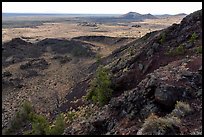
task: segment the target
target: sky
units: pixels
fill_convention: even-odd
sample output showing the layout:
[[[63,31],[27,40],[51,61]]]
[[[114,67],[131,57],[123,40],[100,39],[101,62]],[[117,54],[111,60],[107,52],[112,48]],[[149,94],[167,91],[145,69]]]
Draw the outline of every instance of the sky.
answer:
[[[4,13],[8,12],[15,13],[73,13],[80,14],[78,13],[85,14],[124,14],[130,12],[137,12],[143,14],[175,14],[184,13],[189,14],[197,10],[203,9],[202,8],[202,2],[2,2],[2,12]]]

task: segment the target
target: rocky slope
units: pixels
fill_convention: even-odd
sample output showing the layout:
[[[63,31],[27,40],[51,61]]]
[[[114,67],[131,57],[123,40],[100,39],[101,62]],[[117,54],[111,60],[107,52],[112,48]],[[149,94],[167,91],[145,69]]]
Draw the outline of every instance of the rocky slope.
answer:
[[[116,50],[109,56],[103,59],[101,64],[106,68],[111,71],[112,81],[114,89],[113,96],[107,105],[103,107],[99,107],[93,104],[83,105],[82,110],[78,109],[77,113],[85,112],[89,113],[88,117],[82,116],[79,115],[73,122],[68,124],[64,134],[118,134],[122,135],[141,134],[159,134],[164,135],[173,134],[202,134],[202,60],[202,10],[193,13],[185,17],[180,24],[175,24],[163,30],[150,33],[141,38],[130,43]],[[81,90],[76,86],[73,90],[85,95],[87,89],[90,81],[93,76],[89,75],[86,81],[82,81],[79,83],[85,87]],[[98,67],[96,63],[89,68],[93,72]],[[80,103],[77,105],[87,104],[85,100],[84,103]],[[78,98],[80,99],[82,95]]]
[[[38,112],[47,115],[53,114],[55,110],[58,106],[64,100],[64,96],[67,94],[67,90],[81,78],[85,75],[87,67],[95,61],[94,57],[96,53],[95,53],[90,49],[93,45],[85,43],[79,41],[52,39],[46,39],[41,41],[37,43],[33,43],[27,42],[20,38],[16,38],[11,41],[6,43],[3,43],[2,48],[2,127],[3,129],[8,126],[8,124],[19,109],[21,103],[25,100],[30,100],[34,105],[37,111]]]
[[[43,40],[39,41],[35,43],[28,42],[26,38],[15,38],[8,42],[3,43],[2,48],[2,129],[5,129],[11,123],[14,116],[19,109],[23,101],[28,100],[32,103],[37,113],[47,116],[47,118],[51,119],[57,115],[59,106],[64,103],[68,99],[69,101],[74,100],[73,95],[78,95],[79,96],[78,92],[72,92],[71,94],[72,96],[66,96],[71,90],[72,87],[89,75],[88,69],[90,65],[96,62],[96,55],[108,46],[109,52],[113,51],[112,47],[113,48],[118,48],[121,44],[120,38],[108,37],[96,37],[92,37],[97,39],[97,43],[91,39],[86,40],[82,38],[81,40],[74,38],[70,40],[62,39],[55,39],[47,38]],[[104,43],[105,39],[109,39],[109,43]],[[125,43],[129,41],[129,39],[126,39],[121,43]],[[100,48],[100,44],[104,46]]]

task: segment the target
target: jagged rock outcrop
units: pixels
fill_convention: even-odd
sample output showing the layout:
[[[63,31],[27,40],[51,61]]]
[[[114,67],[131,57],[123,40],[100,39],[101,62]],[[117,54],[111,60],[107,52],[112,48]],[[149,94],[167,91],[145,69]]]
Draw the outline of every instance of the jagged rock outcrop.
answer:
[[[194,115],[202,116],[201,109],[194,109],[203,104],[197,101],[199,97],[201,100],[202,94],[201,92],[202,88],[202,75],[199,74],[198,70],[195,72],[188,71],[188,68],[185,67],[185,58],[171,63],[166,66],[160,68],[151,73],[144,79],[139,83],[137,87],[131,90],[125,92],[119,96],[115,97],[110,100],[109,104],[100,110],[95,109],[96,113],[91,116],[89,120],[85,121],[83,125],[79,124],[77,128],[81,135],[82,134],[136,134],[143,122],[151,113],[155,113],[161,117],[171,113],[174,108],[176,101],[184,101],[189,103],[193,111]],[[95,124],[101,121],[106,123],[99,125],[107,127],[101,132],[95,132],[103,128],[95,126]],[[192,126],[187,126],[189,132],[194,132],[194,130],[197,130],[195,122]],[[174,131],[175,130],[181,133],[181,128],[175,127]],[[120,123],[125,121],[129,123],[125,126]],[[195,60],[192,58],[188,60],[189,64]],[[174,132],[164,132],[164,134],[174,134]],[[190,78],[192,80],[186,80],[186,76]],[[200,118],[198,117],[199,124],[201,123]],[[192,75],[189,76],[185,75],[188,73]],[[181,120],[185,121],[186,117]],[[82,129],[86,128],[86,132]],[[73,130],[69,128],[70,132]],[[133,121],[132,125],[130,121]],[[88,127],[84,125],[90,125]]]

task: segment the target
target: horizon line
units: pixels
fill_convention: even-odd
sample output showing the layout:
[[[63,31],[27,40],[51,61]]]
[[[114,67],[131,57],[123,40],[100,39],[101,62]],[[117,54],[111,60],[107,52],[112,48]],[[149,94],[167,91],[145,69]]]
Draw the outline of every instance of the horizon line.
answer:
[[[48,12],[50,13],[46,12],[42,12],[38,13],[32,12],[3,12],[1,13],[6,13],[19,14],[123,14],[121,13],[56,13]]]
[[[34,13],[36,12],[2,12],[2,14],[6,14],[4,13],[9,14],[90,14],[97,15],[98,14],[109,15],[113,14],[111,15],[121,15],[129,13],[130,12],[125,13],[60,13],[46,12]],[[146,13],[146,14],[159,15],[171,15],[184,14],[188,15],[188,14],[183,12],[181,13],[174,14],[164,13],[158,13],[154,14],[150,13]],[[139,12],[135,12],[135,13],[139,13],[140,14]],[[131,12],[133,11],[129,11]]]

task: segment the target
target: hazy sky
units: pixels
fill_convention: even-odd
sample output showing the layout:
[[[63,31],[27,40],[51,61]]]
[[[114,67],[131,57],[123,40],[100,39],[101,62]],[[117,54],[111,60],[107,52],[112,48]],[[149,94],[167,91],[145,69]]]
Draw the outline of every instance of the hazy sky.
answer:
[[[124,14],[131,11],[133,12],[137,12],[143,14],[151,13],[152,14],[173,14],[184,13],[188,14],[194,12],[194,11],[202,9],[202,2],[2,2],[2,12],[7,12],[28,13],[82,13],[103,14]]]

